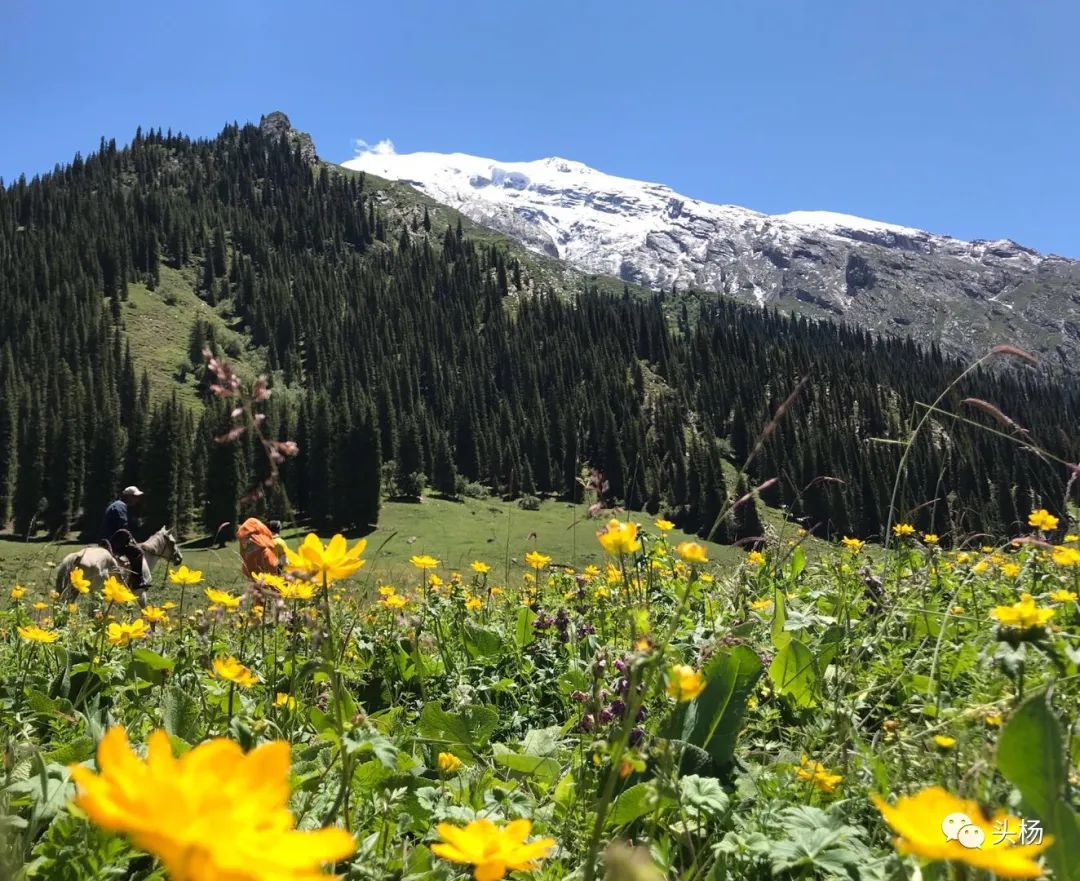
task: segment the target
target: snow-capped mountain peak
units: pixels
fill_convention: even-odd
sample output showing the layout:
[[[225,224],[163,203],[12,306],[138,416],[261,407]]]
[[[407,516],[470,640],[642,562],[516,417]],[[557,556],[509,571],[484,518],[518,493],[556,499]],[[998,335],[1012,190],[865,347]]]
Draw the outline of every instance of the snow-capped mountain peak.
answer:
[[[475,220],[586,272],[610,275],[651,288],[710,291],[819,317],[838,317],[884,332],[909,334],[965,354],[986,342],[1032,342],[1035,335],[1045,340],[1050,321],[1065,340],[1057,348],[1059,358],[1080,356],[1080,327],[1062,319],[1062,287],[1080,282],[1080,262],[1045,256],[1008,240],[966,241],[905,226],[826,211],[801,210],[772,216],[734,205],[714,204],[682,195],[665,185],[611,175],[574,160],[557,157],[521,162],[506,162],[460,153],[400,153],[381,148],[362,153],[343,166],[406,183]],[[1047,284],[1026,284],[1039,275]]]

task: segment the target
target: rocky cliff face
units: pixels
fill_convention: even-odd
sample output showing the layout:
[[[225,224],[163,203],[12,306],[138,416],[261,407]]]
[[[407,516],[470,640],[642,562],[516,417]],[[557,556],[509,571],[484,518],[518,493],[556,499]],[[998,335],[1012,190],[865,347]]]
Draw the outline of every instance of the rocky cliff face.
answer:
[[[284,133],[292,143],[299,145],[302,158],[310,164],[316,164],[319,160],[313,140],[309,134],[293,129],[288,116],[283,112],[275,111],[260,118],[260,128],[264,135],[270,138],[279,139]]]
[[[665,186],[606,175],[577,162],[555,158],[523,163],[503,163],[462,154],[398,154],[383,149],[361,155],[344,166],[408,183],[475,220],[585,271],[613,275],[644,286],[720,292],[737,299],[816,317],[838,319],[882,333],[910,335],[922,343],[938,342],[946,352],[973,358],[999,342],[1024,346],[1053,369],[1080,370],[1080,261],[1042,254],[1008,240],[968,242],[915,229],[827,212],[799,212],[770,216],[736,206],[716,205],[685,197]]]

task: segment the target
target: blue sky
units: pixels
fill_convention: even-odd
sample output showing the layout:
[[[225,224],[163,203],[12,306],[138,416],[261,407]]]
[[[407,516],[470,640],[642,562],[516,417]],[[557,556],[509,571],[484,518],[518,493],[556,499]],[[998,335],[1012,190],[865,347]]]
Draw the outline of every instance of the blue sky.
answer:
[[[297,127],[311,131],[321,156],[339,162],[351,157],[356,140],[392,140],[398,150],[463,151],[510,161],[560,154],[612,173],[666,183],[685,194],[773,213],[801,208],[840,211],[971,238],[1009,237],[1042,250],[1080,257],[1080,51],[1080,5],[1073,0],[935,0],[761,0],[698,2],[515,0],[499,2],[243,2],[191,0],[183,4],[119,2],[85,3],[6,0],[0,10],[0,96],[6,136],[0,140],[0,177],[38,173],[95,148],[102,134],[126,142],[139,124],[211,136],[226,122],[253,120],[272,109],[284,109]]]

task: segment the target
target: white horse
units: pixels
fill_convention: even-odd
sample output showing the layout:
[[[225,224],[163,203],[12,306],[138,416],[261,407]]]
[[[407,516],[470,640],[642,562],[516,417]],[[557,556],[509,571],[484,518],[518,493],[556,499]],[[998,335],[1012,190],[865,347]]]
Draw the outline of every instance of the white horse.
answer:
[[[105,581],[110,575],[115,576],[126,583],[129,570],[109,551],[99,546],[90,546],[66,556],[56,568],[55,589],[63,595],[68,596],[73,589],[70,584],[70,573],[73,568],[81,568],[86,578],[91,582],[91,591],[100,591]],[[143,542],[137,544],[144,556],[143,580],[148,582],[153,569],[160,560],[167,560],[170,565],[180,565],[183,559],[176,539],[168,528],[163,527]],[[145,606],[145,589],[136,591],[140,606]]]

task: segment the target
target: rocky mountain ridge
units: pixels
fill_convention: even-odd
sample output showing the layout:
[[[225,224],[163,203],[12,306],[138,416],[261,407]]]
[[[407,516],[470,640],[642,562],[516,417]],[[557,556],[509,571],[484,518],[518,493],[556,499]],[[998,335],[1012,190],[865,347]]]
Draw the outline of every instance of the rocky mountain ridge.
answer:
[[[829,212],[803,211],[771,216],[737,206],[712,204],[681,195],[666,186],[609,175],[572,160],[551,158],[528,162],[501,162],[465,154],[397,153],[385,147],[366,151],[343,166],[406,183],[475,220],[584,271],[615,276],[647,287],[718,292],[740,300],[813,317],[840,320],[877,332],[911,336],[923,344],[938,344],[948,353],[974,358],[996,343],[1013,343],[1034,352],[1051,370],[1080,370],[1080,261],[1040,253],[1009,240],[967,241],[912,228]]]

